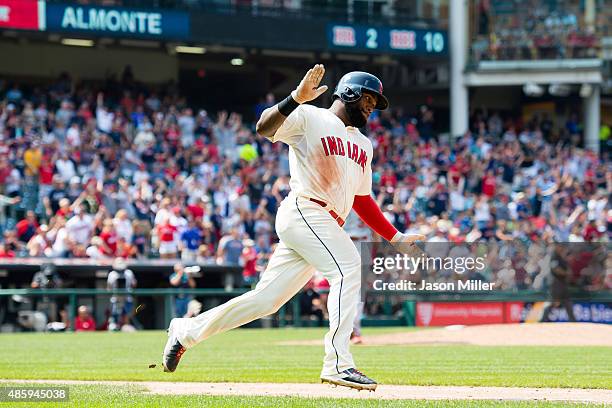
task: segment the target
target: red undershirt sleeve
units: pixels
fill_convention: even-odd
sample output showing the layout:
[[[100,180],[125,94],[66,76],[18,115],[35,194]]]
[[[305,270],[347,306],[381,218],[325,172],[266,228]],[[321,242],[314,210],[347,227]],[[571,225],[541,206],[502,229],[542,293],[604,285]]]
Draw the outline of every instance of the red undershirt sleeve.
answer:
[[[356,195],[354,198],[353,209],[365,224],[388,241],[390,241],[398,232],[396,228],[386,219],[378,205],[372,197],[371,195]]]

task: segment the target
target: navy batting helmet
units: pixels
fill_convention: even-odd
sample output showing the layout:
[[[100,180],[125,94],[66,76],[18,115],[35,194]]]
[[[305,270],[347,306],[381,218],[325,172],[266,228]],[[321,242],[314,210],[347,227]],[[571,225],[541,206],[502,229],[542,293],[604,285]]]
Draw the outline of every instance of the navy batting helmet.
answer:
[[[366,72],[354,71],[346,74],[341,78],[337,85],[333,95],[334,98],[339,98],[345,102],[355,102],[360,99],[364,90],[372,93],[377,96],[377,100],[376,109],[383,110],[388,107],[388,100],[383,94],[383,89],[382,82],[375,76]]]

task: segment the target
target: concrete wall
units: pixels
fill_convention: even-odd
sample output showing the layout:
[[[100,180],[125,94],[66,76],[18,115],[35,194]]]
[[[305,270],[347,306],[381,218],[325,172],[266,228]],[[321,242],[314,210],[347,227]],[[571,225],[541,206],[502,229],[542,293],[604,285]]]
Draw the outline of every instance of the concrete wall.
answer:
[[[509,86],[505,87],[476,87],[470,89],[470,110],[486,107],[485,108],[491,110],[499,109],[504,110],[513,110],[520,105],[522,94],[522,88],[517,86]]]

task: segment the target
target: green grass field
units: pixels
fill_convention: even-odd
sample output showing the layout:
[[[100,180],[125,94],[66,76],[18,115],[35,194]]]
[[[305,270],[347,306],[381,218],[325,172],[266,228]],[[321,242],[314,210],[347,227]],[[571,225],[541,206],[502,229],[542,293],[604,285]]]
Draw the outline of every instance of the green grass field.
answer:
[[[92,380],[234,382],[318,382],[323,352],[323,346],[283,346],[276,343],[289,340],[321,339],[325,331],[321,329],[239,329],[214,337],[186,353],[177,372],[172,374],[163,373],[160,368],[161,352],[166,339],[165,332],[112,333],[0,334],[0,379],[57,379]],[[397,346],[375,347],[362,346],[351,348],[360,369],[383,384],[436,385],[457,385],[594,388],[612,389],[612,347],[494,347],[472,346]],[[220,397],[190,396],[161,396],[143,395],[139,390],[117,387],[80,385],[71,387],[72,401],[79,401],[78,405],[105,406],[116,404],[167,406],[170,400],[172,406],[311,406],[315,405],[356,406],[430,406],[452,407],[467,406],[560,406],[564,405],[506,402],[495,405],[457,401],[424,403],[403,401],[312,400],[295,398],[258,398]],[[364,334],[377,334],[399,329],[367,329]],[[157,369],[148,369],[149,363],[158,363]]]

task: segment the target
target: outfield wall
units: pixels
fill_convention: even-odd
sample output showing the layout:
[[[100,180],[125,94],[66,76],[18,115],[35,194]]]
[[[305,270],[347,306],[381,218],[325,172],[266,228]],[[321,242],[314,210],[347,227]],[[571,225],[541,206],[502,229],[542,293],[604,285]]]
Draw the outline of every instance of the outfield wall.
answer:
[[[492,324],[513,323],[533,323],[542,321],[544,313],[551,303],[542,301],[532,302],[512,301],[508,302],[416,302],[415,326],[438,326]],[[574,302],[571,306],[577,322],[584,322],[612,324],[612,302],[583,302]],[[566,309],[554,305],[548,312],[547,321],[552,322],[568,322],[569,318]]]

